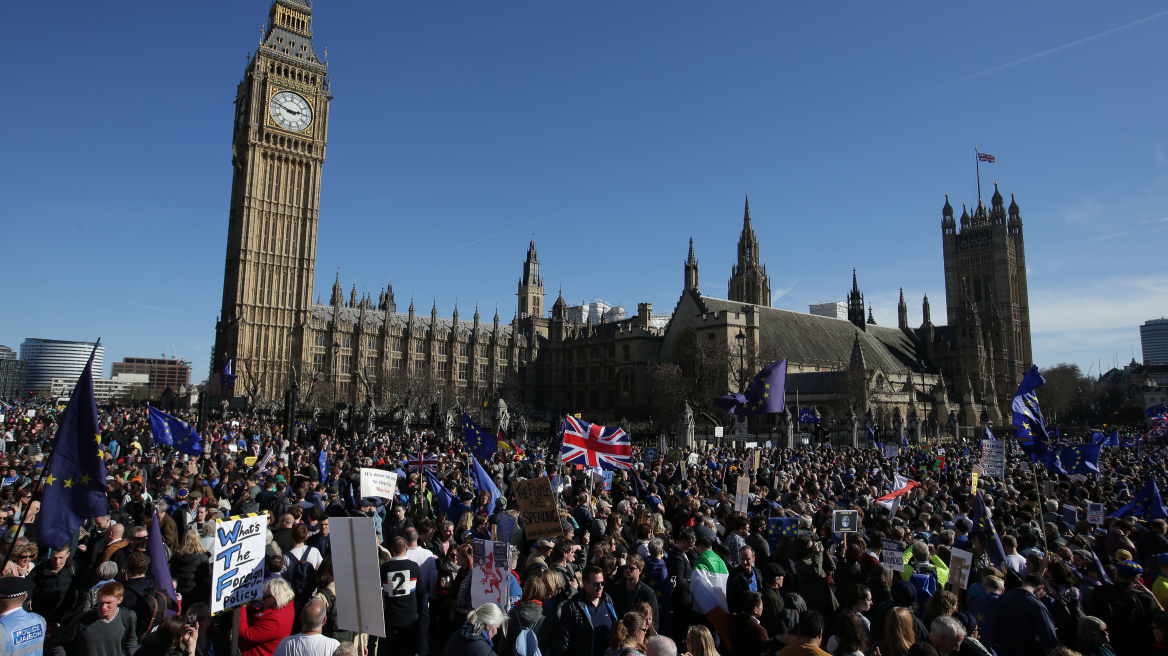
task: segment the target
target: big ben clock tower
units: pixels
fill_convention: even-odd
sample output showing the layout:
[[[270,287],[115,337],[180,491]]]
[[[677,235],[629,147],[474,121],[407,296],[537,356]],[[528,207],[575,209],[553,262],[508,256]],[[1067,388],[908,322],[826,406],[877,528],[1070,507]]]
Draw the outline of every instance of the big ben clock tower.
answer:
[[[237,377],[234,388],[218,389],[220,396],[252,396],[254,400],[276,400],[292,382],[292,370],[303,371],[302,334],[310,312],[313,292],[321,172],[326,150],[329,97],[327,66],[318,59],[312,43],[311,8],[306,0],[274,0],[261,44],[249,63],[237,90],[232,152],[233,173],[222,306],[217,328],[211,382],[213,396],[219,386],[219,373],[229,360]]]

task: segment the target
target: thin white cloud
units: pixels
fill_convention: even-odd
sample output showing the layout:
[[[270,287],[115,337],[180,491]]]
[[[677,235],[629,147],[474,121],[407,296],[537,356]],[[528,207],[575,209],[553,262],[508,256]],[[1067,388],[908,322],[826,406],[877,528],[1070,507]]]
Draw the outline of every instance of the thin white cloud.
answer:
[[[799,279],[793,279],[789,285],[776,290],[772,290],[772,303],[779,300],[781,298],[792,291],[795,287]]]
[[[1103,32],[1038,53],[944,84],[936,89],[940,89],[961,84],[1005,70],[1022,64],[1027,63],[1080,46],[1152,21],[1168,15],[1168,11],[1164,11]]]

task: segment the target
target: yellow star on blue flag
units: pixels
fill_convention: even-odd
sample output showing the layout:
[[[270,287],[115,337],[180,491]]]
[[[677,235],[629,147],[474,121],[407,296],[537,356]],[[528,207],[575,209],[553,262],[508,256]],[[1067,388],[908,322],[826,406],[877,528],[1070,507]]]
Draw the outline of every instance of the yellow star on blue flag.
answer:
[[[777,546],[783,537],[796,537],[798,533],[798,518],[782,518],[772,517],[768,519],[768,528],[766,538],[773,552],[777,550]]]
[[[488,460],[492,457],[497,449],[499,440],[498,436],[483,430],[464,412],[462,418],[462,427],[461,431],[464,442],[472,454],[481,459]]]

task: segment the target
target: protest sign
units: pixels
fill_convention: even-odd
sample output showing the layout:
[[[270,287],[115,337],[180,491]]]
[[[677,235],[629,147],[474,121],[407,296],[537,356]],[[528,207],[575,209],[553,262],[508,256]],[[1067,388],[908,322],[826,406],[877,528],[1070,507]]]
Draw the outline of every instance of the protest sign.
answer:
[[[258,469],[262,469],[270,463],[273,458],[274,454],[273,450],[270,446],[266,452],[263,458],[259,462],[257,466]]]
[[[970,492],[977,492],[977,479],[980,474],[973,472],[969,477],[969,488]]]
[[[881,561],[889,570],[900,572],[904,571],[903,552],[902,548],[899,542],[886,539],[882,541],[882,554]]]
[[[251,467],[255,465],[257,461],[257,456],[249,456],[244,458],[244,462],[245,466]]]
[[[607,471],[603,471],[602,475],[604,482],[604,490],[611,493],[614,476],[614,472],[606,470]]]
[[[471,606],[477,608],[486,603],[496,603],[506,612],[508,607],[510,570],[508,551],[509,545],[502,542],[475,539],[472,546],[474,563],[470,593]]]
[[[833,513],[833,532],[837,533],[854,532],[858,531],[858,511],[852,510],[835,510]]]
[[[267,512],[252,516],[239,516],[216,522],[215,528],[214,557],[212,571],[212,613],[217,613],[225,609],[260,600],[264,581],[265,548],[268,520]]]
[[[883,445],[885,458],[890,459],[894,459],[898,458],[899,452],[899,445],[895,444],[887,443]]]
[[[1057,491],[1056,482],[1051,480],[1045,480],[1043,487],[1043,495],[1048,498],[1057,496]]]
[[[750,479],[746,476],[739,476],[737,480],[737,484],[734,503],[735,511],[745,513],[747,509],[749,501],[749,491]]]
[[[506,513],[501,513],[498,520],[496,536],[499,541],[509,543],[511,535],[517,523],[517,519],[513,516]]]
[[[557,504],[548,477],[542,477],[514,483],[514,487],[526,539],[532,540],[563,535],[563,529],[560,522]]]
[[[647,462],[653,462],[659,460],[659,449],[656,447],[650,447],[645,449],[643,461]]]
[[[1004,477],[1005,473],[1006,451],[1006,445],[1003,440],[982,440],[983,463],[984,473],[989,476]]]
[[[1063,504],[1062,509],[1064,522],[1065,520],[1068,526],[1073,528],[1078,519],[1078,508],[1071,505]]]
[[[337,616],[336,625],[339,629],[386,637],[382,607],[382,585],[376,533],[373,517],[331,517],[329,524]]]
[[[1097,525],[1102,525],[1104,516],[1104,504],[1100,503],[1088,503],[1087,520],[1089,523]]]
[[[723,427],[719,426],[715,426],[717,427],[714,427],[714,437],[719,438],[723,437]]]
[[[761,455],[761,450],[756,448],[753,452],[752,463],[752,471],[757,471],[760,465]]]
[[[948,579],[954,590],[959,589],[966,589],[970,573],[973,563],[973,556],[971,552],[955,548],[951,551],[949,575]]]
[[[360,493],[362,498],[371,497],[379,497],[390,500],[395,499],[398,477],[396,473],[372,468],[361,468],[361,474]]]
[[[669,452],[669,461],[680,462],[685,458],[685,454],[683,449],[679,448],[670,448],[668,454]]]

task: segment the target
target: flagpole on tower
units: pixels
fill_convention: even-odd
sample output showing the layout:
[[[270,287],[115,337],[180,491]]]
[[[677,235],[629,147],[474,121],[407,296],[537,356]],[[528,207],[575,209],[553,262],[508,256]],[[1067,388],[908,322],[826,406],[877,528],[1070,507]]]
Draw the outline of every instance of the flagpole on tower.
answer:
[[[975,171],[977,179],[977,197],[980,203],[981,199],[980,182],[980,176],[979,165],[980,159],[977,147],[975,147]]]

